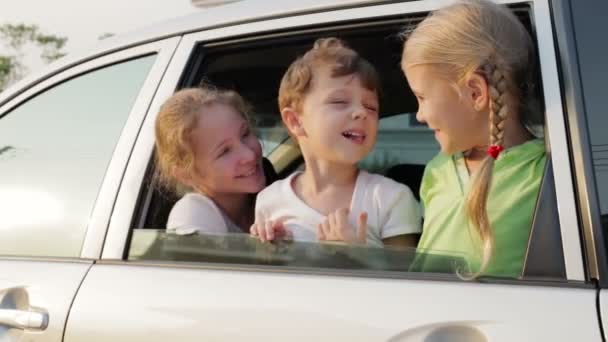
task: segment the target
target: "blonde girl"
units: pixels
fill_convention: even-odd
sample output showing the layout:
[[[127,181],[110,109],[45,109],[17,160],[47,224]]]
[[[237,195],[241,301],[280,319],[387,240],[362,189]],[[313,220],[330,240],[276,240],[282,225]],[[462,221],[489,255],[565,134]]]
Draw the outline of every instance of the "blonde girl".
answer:
[[[166,228],[184,234],[198,231],[212,234],[235,233],[248,233],[254,218],[255,194],[265,186],[265,178],[262,167],[262,149],[248,118],[249,105],[235,92],[206,87],[180,90],[168,99],[162,106],[156,121],[156,146],[157,178],[162,185],[184,196],[172,207]]]
[[[442,151],[427,165],[421,186],[421,197],[425,212],[423,232],[418,248],[430,251],[442,251],[465,256],[470,262],[473,272],[472,276],[485,275],[516,277],[521,273],[535,205],[546,159],[543,140],[533,138],[529,128],[542,113],[534,105],[535,56],[531,38],[522,24],[507,8],[488,1],[472,0],[457,3],[434,12],[407,35],[402,58],[402,68],[419,104],[417,119],[433,129]]]

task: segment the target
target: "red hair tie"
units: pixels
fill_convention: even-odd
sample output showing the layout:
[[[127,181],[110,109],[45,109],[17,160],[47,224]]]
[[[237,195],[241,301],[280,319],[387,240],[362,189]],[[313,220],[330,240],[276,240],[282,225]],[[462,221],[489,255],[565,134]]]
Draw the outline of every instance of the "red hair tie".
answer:
[[[504,149],[502,145],[498,145],[492,144],[494,145],[490,145],[487,150],[487,154],[496,160],[499,155]]]

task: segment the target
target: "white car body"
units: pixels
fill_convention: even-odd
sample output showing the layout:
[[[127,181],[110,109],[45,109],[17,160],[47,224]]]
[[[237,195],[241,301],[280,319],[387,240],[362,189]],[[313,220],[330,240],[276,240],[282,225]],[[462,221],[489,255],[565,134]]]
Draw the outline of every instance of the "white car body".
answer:
[[[604,242],[599,221],[601,208],[589,165],[589,148],[582,145],[585,141],[585,129],[570,113],[576,113],[578,80],[570,81],[569,71],[559,63],[577,54],[564,54],[564,47],[573,44],[566,27],[566,34],[554,28],[568,11],[569,3],[546,0],[501,1],[506,4],[528,6],[538,48],[547,121],[545,133],[551,147],[557,214],[563,259],[564,279],[523,278],[516,280],[486,279],[464,282],[456,276],[370,270],[350,270],[229,263],[129,259],[138,252],[133,231],[145,226],[138,215],[154,144],[154,121],[161,103],[180,87],[199,46],[237,46],[259,39],[287,39],[303,32],[358,25],[428,12],[445,4],[441,1],[257,1],[249,0],[214,8],[122,37],[109,38],[92,51],[68,57],[0,94],[0,128],[6,113],[57,85],[93,70],[150,55],[156,55],[119,134],[101,182],[76,256],[20,255],[17,236],[11,248],[0,215],[0,341],[66,342],[85,341],[419,341],[604,341],[608,304],[604,287],[608,285]],[[48,244],[71,244],[69,237]],[[427,146],[425,138],[416,139],[423,150]],[[606,5],[597,5],[597,10],[606,12]],[[414,162],[424,159],[424,155],[415,155]],[[38,247],[44,251],[44,240]]]

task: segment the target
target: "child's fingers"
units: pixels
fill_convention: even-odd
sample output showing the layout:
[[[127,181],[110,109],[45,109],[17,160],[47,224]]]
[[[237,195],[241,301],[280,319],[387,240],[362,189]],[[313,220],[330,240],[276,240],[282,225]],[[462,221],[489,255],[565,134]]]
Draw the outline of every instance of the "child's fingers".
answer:
[[[274,233],[274,237],[277,238],[282,238],[286,236],[287,231],[281,221],[276,221],[272,222],[272,232]]]
[[[336,226],[341,238],[344,240],[346,237],[350,235],[348,231],[350,224],[349,226],[348,217],[348,209],[342,208],[343,209],[338,209],[335,214]]]
[[[327,219],[326,219],[321,223],[321,227],[326,240],[332,240],[333,238],[333,236],[329,220]]]
[[[366,242],[367,228],[367,220],[368,216],[366,212],[364,212],[359,215],[358,222],[357,236],[356,237],[358,242],[362,242],[360,243]]]
[[[266,235],[266,222],[260,222],[258,225],[257,230],[258,236],[260,240],[260,241],[264,242],[267,240]]]
[[[319,223],[317,227],[317,236],[318,240],[325,240],[326,238],[323,228],[322,223]]]
[[[329,228],[331,229],[332,235],[335,234],[335,231],[337,227],[336,217],[335,212],[333,212],[329,214],[328,213],[327,220],[329,224]]]
[[[252,224],[249,231],[251,236],[258,236],[258,225],[259,224],[255,223],[253,224]]]
[[[267,241],[271,241],[274,240],[273,222],[271,221],[266,221],[265,224],[265,238]]]

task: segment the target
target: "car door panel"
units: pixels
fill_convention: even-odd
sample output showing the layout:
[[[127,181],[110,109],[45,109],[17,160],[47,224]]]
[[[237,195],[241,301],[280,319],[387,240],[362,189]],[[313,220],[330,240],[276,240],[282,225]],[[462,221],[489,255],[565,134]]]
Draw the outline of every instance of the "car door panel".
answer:
[[[62,341],[70,307],[80,285],[95,258],[100,256],[109,216],[126,162],[149,103],[180,38],[173,38],[120,51],[91,60],[87,60],[20,93],[0,109],[0,117],[8,112],[7,119],[19,118],[19,112],[10,112],[15,108],[20,109],[49,93],[54,110],[42,111],[29,110],[37,115],[44,115],[47,120],[71,129],[82,128],[81,133],[91,136],[90,122],[102,121],[109,127],[115,127],[120,135],[116,140],[99,126],[93,128],[101,137],[94,141],[98,149],[86,154],[88,165],[95,165],[90,168],[98,171],[99,177],[79,178],[81,188],[87,188],[86,196],[74,196],[62,186],[55,192],[41,192],[26,198],[28,182],[23,180],[11,198],[5,190],[0,201],[4,210],[15,207],[14,212],[2,212],[3,223],[0,228],[0,341]],[[70,110],[56,93],[69,94],[65,90],[71,84],[84,85],[88,88],[73,86],[68,89],[99,91],[105,84],[117,82],[123,87],[116,87],[114,95],[113,100],[123,106],[115,111],[108,110],[99,115],[78,120],[57,120],[53,114],[60,112],[79,114],[85,112],[71,102]],[[86,170],[78,168],[86,158],[79,154],[71,155],[71,150],[53,151],[62,154],[54,157],[51,162],[31,157],[31,170],[43,170],[61,180],[75,173],[85,174]],[[36,206],[40,197],[59,204],[63,199],[77,202],[83,222],[75,223],[66,219],[74,210],[61,211],[61,206]],[[82,102],[103,98],[74,94]],[[127,121],[109,120],[114,113]],[[64,172],[56,172],[57,165],[65,165]],[[46,127],[47,132],[57,132],[55,127]],[[18,156],[27,161],[27,153]],[[15,175],[22,176],[17,165]],[[44,236],[36,234],[36,230],[44,232]],[[7,177],[4,182],[9,183],[13,178]],[[68,135],[64,140],[75,138]],[[49,183],[40,182],[41,187]],[[109,151],[101,154],[98,150]]]
[[[14,324],[20,320],[14,319],[0,323],[0,341],[61,341],[63,336],[64,328],[72,301],[92,262],[88,261],[42,261],[36,262],[20,260],[0,260],[0,319],[9,317],[17,311],[25,312],[36,312],[44,314],[48,320],[42,329],[33,329],[19,328]]]
[[[148,341],[309,341],[314,340],[339,341],[441,341],[441,336],[466,337],[468,341],[538,341],[601,341],[595,307],[595,290],[591,288],[568,288],[394,279],[375,279],[362,277],[223,270],[201,268],[112,265],[95,265],[87,277],[73,305],[65,341],[130,341],[144,338]],[[96,322],[111,322],[111,327]]]

